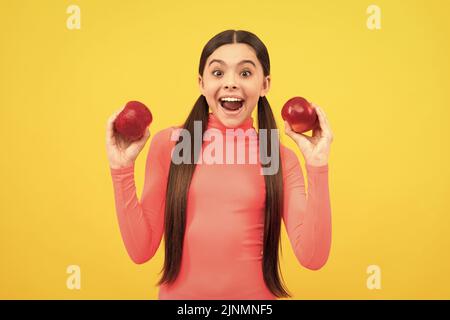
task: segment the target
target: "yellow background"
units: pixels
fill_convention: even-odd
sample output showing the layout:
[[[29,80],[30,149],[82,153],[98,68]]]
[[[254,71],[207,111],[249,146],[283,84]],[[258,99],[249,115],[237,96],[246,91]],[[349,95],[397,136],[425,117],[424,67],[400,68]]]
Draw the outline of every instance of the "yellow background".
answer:
[[[268,48],[271,60],[272,85],[268,98],[281,126],[280,110],[284,102],[292,96],[301,95],[321,106],[327,115],[335,137],[330,154],[329,175],[333,222],[332,250],[327,265],[317,272],[302,268],[296,260],[283,228],[283,275],[294,299],[450,299],[449,156],[450,110],[449,75],[450,3],[444,0],[308,1],[90,1],[0,1],[0,66],[1,202],[0,299],[91,299],[95,298],[156,299],[158,290],[155,284],[164,259],[163,244],[152,260],[143,265],[136,265],[129,259],[121,239],[115,212],[112,184],[105,149],[105,128],[107,117],[129,100],[141,100],[149,106],[154,116],[151,134],[184,120],[198,96],[197,72],[201,49],[211,37],[226,29],[245,29],[257,34]],[[368,30],[366,8],[372,3],[381,7],[381,30]],[[68,30],[66,8],[73,3],[81,8],[81,30]],[[69,290],[66,286],[68,265],[79,265],[81,269],[81,290]],[[381,290],[369,290],[366,285],[368,265],[378,265],[381,269]],[[139,197],[142,191],[147,143],[136,163],[136,184]],[[304,158],[291,140],[285,135],[282,141],[296,151],[304,170]]]

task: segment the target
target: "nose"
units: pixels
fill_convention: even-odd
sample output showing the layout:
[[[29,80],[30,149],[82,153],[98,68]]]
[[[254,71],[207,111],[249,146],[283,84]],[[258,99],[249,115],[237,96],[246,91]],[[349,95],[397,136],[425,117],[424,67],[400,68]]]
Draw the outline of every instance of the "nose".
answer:
[[[236,83],[234,74],[230,73],[229,72],[228,78],[227,76],[224,80],[224,85],[225,89],[231,89],[229,88],[236,89],[237,87],[237,83]]]

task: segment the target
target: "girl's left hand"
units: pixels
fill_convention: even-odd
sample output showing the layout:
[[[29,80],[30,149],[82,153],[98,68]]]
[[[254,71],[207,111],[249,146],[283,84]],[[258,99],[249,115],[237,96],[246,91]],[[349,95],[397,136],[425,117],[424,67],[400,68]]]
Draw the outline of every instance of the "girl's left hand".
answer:
[[[285,121],[285,133],[295,141],[304,156],[306,163],[311,166],[323,166],[327,164],[330,150],[330,146],[333,140],[333,135],[326,116],[321,108],[313,103],[311,103],[315,110],[319,118],[320,128],[314,129],[312,137],[299,133],[294,132],[287,121]]]

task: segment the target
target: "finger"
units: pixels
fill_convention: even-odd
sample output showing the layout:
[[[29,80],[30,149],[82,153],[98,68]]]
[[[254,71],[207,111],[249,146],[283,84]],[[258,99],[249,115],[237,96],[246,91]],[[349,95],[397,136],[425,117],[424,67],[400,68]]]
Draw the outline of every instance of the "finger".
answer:
[[[324,133],[329,131],[328,123],[327,122],[324,114],[322,110],[319,106],[315,105],[315,109],[319,119],[320,127]]]
[[[320,109],[319,106],[315,106],[316,113],[318,117],[320,126],[320,129],[325,130],[326,124]]]
[[[107,142],[111,142],[111,140],[115,138],[114,131],[114,122],[118,115],[122,112],[125,107],[125,106],[121,108],[116,110],[108,119],[107,123],[107,127],[106,138]]]
[[[325,113],[322,108],[319,108],[319,112],[321,113],[322,117],[324,120],[324,122],[326,126],[326,132],[328,136],[332,136],[332,130],[327,117]]]
[[[295,134],[295,133],[292,129],[290,125],[287,121],[284,121],[285,127],[285,133],[290,137],[295,140],[294,136]]]
[[[291,127],[287,121],[285,121],[285,124],[286,128],[285,132],[289,137],[293,139],[296,144],[297,144],[302,148],[306,147],[307,144],[310,143],[312,138],[306,135],[299,133],[294,132]]]
[[[138,154],[144,147],[146,143],[150,136],[150,132],[148,129],[149,126],[147,126],[143,136],[138,140],[130,144],[127,148],[127,152],[129,152],[133,154]]]
[[[148,139],[149,139],[150,135],[150,131],[149,128],[148,130],[149,126],[147,126],[144,132],[144,134],[142,138],[140,139],[139,143],[145,144]]]
[[[318,111],[318,116],[319,114],[321,115],[323,120],[324,120],[324,122],[328,128],[330,127],[329,124],[328,119],[326,114],[322,108],[314,104],[314,106],[318,107],[317,108],[316,111]]]
[[[324,124],[323,136],[326,137],[332,141],[334,139],[333,136],[332,130],[330,126],[326,115],[324,111],[320,108],[319,108],[318,112],[321,116],[323,120]]]
[[[320,136],[322,132],[321,128],[317,126],[317,127],[313,129],[313,135],[312,135],[313,137]]]
[[[324,117],[326,125],[327,125],[327,129],[329,134],[332,135],[332,131],[331,126],[328,120],[328,118],[324,111],[321,108],[321,111]]]
[[[132,147],[134,147],[132,148],[138,147],[138,149],[141,149],[143,145],[145,145],[151,134],[150,135],[149,124],[144,130],[143,135],[137,140],[132,141],[127,145]]]
[[[284,122],[285,130],[290,130],[291,129],[289,124],[285,119]]]
[[[285,127],[285,133],[291,138],[295,141],[296,140],[295,136],[295,132],[292,129],[290,125],[287,121],[284,121]]]
[[[106,127],[106,142],[110,144],[114,138],[114,126],[113,124],[115,119],[114,115],[113,115],[108,118],[108,119]]]
[[[119,135],[117,139],[116,139],[118,147],[122,150],[126,150],[127,148],[131,143],[129,140],[124,138],[120,136]]]

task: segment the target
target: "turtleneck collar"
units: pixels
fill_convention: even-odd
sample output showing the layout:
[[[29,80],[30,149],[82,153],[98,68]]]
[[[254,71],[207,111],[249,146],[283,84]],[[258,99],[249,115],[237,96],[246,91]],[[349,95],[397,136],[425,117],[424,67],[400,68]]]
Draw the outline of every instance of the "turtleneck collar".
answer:
[[[244,130],[245,131],[252,128],[254,129],[253,124],[253,119],[251,116],[244,120],[241,124],[236,127],[232,128],[230,127],[226,127],[213,113],[209,113],[208,120],[208,124],[207,128],[209,129],[214,128],[226,133],[226,129],[237,129],[239,128]]]

